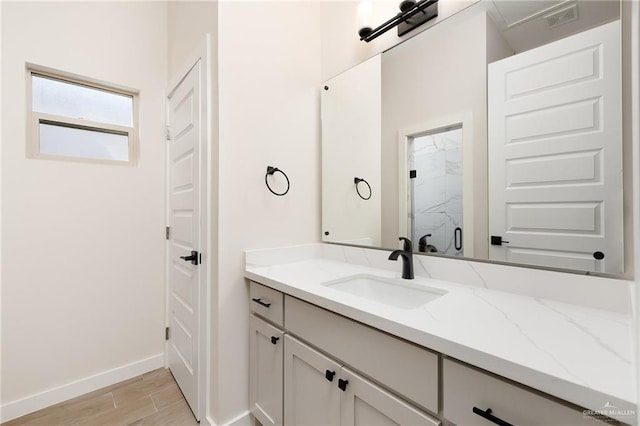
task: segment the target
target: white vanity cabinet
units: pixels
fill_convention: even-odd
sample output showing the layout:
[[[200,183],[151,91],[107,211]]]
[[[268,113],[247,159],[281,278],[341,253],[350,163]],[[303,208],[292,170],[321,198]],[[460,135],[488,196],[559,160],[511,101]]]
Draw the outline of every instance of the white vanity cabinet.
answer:
[[[340,375],[340,364],[293,338],[287,334],[285,338],[284,378],[285,385],[284,389],[285,425],[340,425],[340,394],[337,386]]]
[[[251,282],[250,288],[251,302],[250,328],[249,385],[249,396],[250,410],[254,417],[264,426],[277,426],[283,424],[283,375],[284,331],[275,325],[282,326],[283,310],[283,297],[282,293]],[[267,320],[276,323],[271,325]]]
[[[250,282],[250,363],[249,367],[250,411],[262,425],[324,425],[329,426],[352,425],[440,425],[439,421],[422,410],[438,412],[438,355],[430,351],[256,283]]]
[[[438,354],[365,325],[295,298],[285,295],[285,329],[290,333],[337,359],[386,387],[417,406],[433,413],[438,413],[438,383],[439,377]]]
[[[282,328],[284,324],[283,315],[284,317],[284,297],[283,293],[265,286],[252,282],[250,284],[250,308],[253,313]]]
[[[605,423],[582,413],[580,409],[566,405],[548,397],[513,384],[479,370],[449,359],[443,359],[443,387],[444,417],[459,426],[470,425],[492,425],[499,424],[522,425],[550,425],[579,426],[596,425]]]
[[[322,354],[288,334],[285,339],[284,383],[285,395],[284,404],[286,425],[321,425],[360,426],[383,425],[416,425],[435,426],[441,423],[425,414],[330,358]]]
[[[250,405],[252,414],[258,419],[263,426],[271,426],[282,425],[283,361],[284,332],[252,314],[250,320]]]
[[[252,282],[251,286],[250,399],[251,412],[262,425],[318,425],[331,426],[354,425],[455,425],[459,426],[524,425],[555,425],[578,426],[610,423],[611,419],[601,421],[588,415],[579,407],[459,361],[304,301]]]

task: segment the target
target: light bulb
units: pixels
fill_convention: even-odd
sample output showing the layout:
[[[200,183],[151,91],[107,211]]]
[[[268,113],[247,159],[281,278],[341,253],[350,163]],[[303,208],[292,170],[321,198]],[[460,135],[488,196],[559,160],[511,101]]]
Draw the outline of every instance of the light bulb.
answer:
[[[360,0],[357,7],[358,33],[361,38],[366,36],[372,32],[371,23],[373,5],[372,4],[372,0]]]

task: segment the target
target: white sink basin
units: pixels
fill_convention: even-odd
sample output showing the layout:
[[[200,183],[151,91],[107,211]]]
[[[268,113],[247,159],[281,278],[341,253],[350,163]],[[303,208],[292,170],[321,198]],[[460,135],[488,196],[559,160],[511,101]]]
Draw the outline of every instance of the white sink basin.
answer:
[[[404,309],[414,309],[419,307],[438,298],[447,293],[446,291],[414,283],[410,280],[391,279],[364,274],[360,274],[323,283],[324,286],[373,301]]]

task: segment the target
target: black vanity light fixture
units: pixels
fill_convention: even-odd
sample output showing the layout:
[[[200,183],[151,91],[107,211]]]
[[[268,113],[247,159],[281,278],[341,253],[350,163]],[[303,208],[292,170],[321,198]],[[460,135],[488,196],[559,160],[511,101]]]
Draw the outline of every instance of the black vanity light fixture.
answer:
[[[404,0],[399,4],[400,11],[398,14],[381,25],[373,29],[370,27],[364,27],[360,28],[358,33],[361,41],[369,42],[393,28],[398,26],[398,36],[402,36],[430,20],[438,16],[438,0]]]

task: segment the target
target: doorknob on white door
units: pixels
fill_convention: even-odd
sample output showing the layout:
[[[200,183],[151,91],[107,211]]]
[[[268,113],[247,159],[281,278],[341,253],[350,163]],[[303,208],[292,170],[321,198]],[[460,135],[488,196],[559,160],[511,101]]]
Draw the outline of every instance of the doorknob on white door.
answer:
[[[501,236],[491,236],[490,241],[491,245],[498,245],[507,244],[510,242],[508,241],[503,240]]]
[[[190,261],[193,265],[197,265],[200,263],[200,259],[198,251],[192,250],[191,255],[187,256],[181,256],[179,257],[185,261]]]

